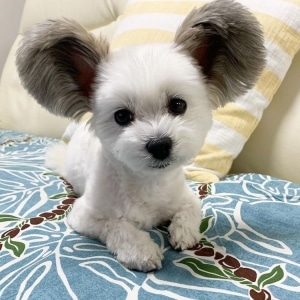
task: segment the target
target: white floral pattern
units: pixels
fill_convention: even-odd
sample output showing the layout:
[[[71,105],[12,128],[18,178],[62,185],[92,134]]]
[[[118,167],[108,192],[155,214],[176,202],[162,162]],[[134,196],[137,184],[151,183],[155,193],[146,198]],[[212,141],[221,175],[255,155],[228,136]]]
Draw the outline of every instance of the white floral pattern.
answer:
[[[213,184],[199,184],[188,182],[203,203],[202,208],[205,216],[199,229],[204,236],[193,249],[178,253],[169,246],[166,227],[162,226],[149,231],[152,237],[164,251],[163,269],[147,274],[128,270],[118,263],[113,255],[98,241],[81,236],[70,229],[66,223],[66,216],[71,209],[75,196],[70,185],[64,180],[44,167],[44,159],[45,147],[57,141],[49,138],[42,138],[11,131],[0,131],[0,299],[104,299],[215,299],[298,299],[300,295],[300,185],[258,174],[248,174],[227,177],[225,181]]]

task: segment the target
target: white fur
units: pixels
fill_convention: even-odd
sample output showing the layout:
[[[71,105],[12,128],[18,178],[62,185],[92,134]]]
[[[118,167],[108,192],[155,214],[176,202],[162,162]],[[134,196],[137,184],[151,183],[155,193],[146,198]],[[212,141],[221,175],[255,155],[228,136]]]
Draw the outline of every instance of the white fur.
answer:
[[[185,181],[182,166],[197,154],[211,125],[211,102],[208,97],[205,84],[199,69],[190,57],[171,44],[136,47],[122,50],[112,54],[108,61],[102,62],[99,67],[99,74],[94,88],[96,92],[94,96],[93,119],[87,124],[81,124],[72,136],[68,145],[59,145],[51,149],[47,164],[61,173],[81,196],[77,199],[71,212],[68,217],[68,222],[73,229],[85,235],[100,239],[116,256],[119,261],[129,268],[145,271],[161,268],[162,253],[160,249],[143,229],[149,229],[163,222],[171,220],[169,228],[171,245],[176,249],[186,249],[195,245],[200,239],[199,227],[201,220],[199,200],[189,188]],[[170,157],[166,158],[168,165],[164,168],[156,168],[162,163],[153,158],[146,148],[146,144],[151,138],[170,137],[173,143]],[[187,110],[183,115],[175,116],[168,111],[168,100],[170,96],[178,96],[187,102]],[[122,128],[115,122],[114,113],[121,108],[127,108],[134,112],[134,122]],[[57,150],[57,156],[55,160],[53,155]]]

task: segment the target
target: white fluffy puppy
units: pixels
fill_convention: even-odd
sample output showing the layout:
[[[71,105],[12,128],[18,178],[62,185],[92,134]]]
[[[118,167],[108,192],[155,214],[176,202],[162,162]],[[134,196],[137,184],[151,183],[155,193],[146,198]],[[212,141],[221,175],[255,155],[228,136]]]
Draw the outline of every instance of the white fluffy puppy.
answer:
[[[92,111],[94,117],[86,124],[78,125],[68,145],[58,145],[51,149],[48,156],[48,165],[65,177],[80,195],[68,217],[69,225],[82,234],[100,239],[116,256],[119,261],[129,268],[145,271],[161,268],[162,251],[145,230],[171,219],[169,228],[170,244],[176,249],[186,249],[195,245],[200,239],[199,227],[201,216],[199,201],[185,182],[182,166],[198,153],[212,122],[212,109],[218,104],[222,105],[244,92],[252,86],[264,65],[264,50],[261,30],[255,18],[239,4],[229,0],[212,2],[191,12],[179,28],[173,43],[131,47],[110,53],[108,42],[103,38],[97,39],[72,20],[52,20],[36,26],[25,34],[18,52],[17,65],[23,84],[39,103],[54,113],[77,119],[85,112]]]

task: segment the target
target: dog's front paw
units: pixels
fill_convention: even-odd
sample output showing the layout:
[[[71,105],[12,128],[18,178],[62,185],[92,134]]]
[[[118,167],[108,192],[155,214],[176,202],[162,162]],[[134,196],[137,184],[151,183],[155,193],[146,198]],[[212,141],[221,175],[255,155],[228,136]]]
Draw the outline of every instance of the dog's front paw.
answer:
[[[169,241],[173,248],[177,250],[185,250],[192,247],[200,241],[201,237],[198,224],[188,223],[182,224],[175,221],[170,224],[170,225],[168,229],[169,233]]]
[[[145,272],[153,271],[162,267],[162,263],[161,262],[163,258],[162,252],[158,245],[156,244],[149,238],[149,240],[142,243],[141,240],[133,242],[129,242],[117,251],[117,260],[129,269],[132,269]]]

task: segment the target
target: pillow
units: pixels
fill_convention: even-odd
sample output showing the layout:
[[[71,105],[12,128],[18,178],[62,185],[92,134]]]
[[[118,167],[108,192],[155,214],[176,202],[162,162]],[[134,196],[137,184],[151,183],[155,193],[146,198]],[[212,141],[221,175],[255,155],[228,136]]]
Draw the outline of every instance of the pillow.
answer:
[[[267,65],[254,88],[241,97],[221,108],[214,111],[213,116],[213,125],[199,154],[191,164],[186,167],[186,174],[189,179],[201,182],[217,181],[228,173],[234,159],[241,151],[244,145],[260,121],[264,110],[269,104],[280,85],[291,63],[294,56],[300,48],[300,0],[275,0],[271,1],[251,0],[238,0],[254,14],[263,27],[265,38],[265,46],[267,50]],[[119,48],[136,44],[172,41],[177,28],[187,14],[195,7],[199,7],[210,1],[168,0],[129,0],[121,22],[112,41],[112,48]]]

